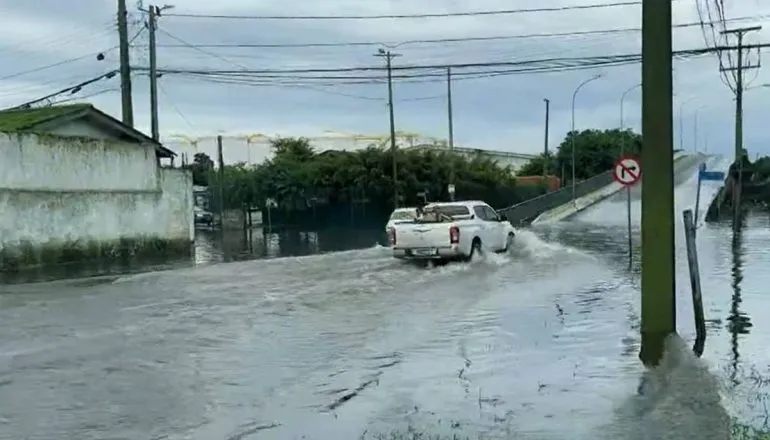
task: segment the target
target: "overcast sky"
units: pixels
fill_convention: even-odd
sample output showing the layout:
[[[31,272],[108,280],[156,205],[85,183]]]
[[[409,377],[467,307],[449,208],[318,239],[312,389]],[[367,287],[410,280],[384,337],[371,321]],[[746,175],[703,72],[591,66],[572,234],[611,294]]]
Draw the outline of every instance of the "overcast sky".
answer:
[[[339,68],[383,65],[383,59],[373,56],[379,45],[328,47],[226,47],[193,49],[184,45],[237,45],[370,42],[397,45],[394,65],[442,65],[634,54],[640,52],[640,32],[621,30],[640,27],[640,5],[591,9],[440,18],[365,20],[268,20],[178,17],[170,14],[233,15],[360,15],[442,13],[508,9],[542,8],[607,3],[614,0],[296,0],[289,2],[246,0],[178,0],[159,21],[158,58],[160,68],[183,70],[243,70]],[[388,132],[387,87],[378,77],[364,85],[338,78],[345,75],[369,78],[383,74],[376,72],[324,73],[335,78],[324,80],[252,78],[235,85],[231,79],[168,73],[160,79],[160,131],[166,140],[177,134],[204,138],[199,147],[210,154],[214,152],[212,137],[221,132],[227,136],[225,154],[228,161],[262,157],[263,145],[246,149],[234,136],[251,133],[328,137],[330,132],[382,135]],[[608,128],[620,126],[620,96],[640,81],[640,64],[566,72],[514,74],[457,79],[453,84],[454,128],[456,145],[534,154],[543,150],[544,98],[551,99],[551,147],[556,147],[571,126],[571,95],[578,84],[598,73],[604,76],[581,89],[576,102],[576,128]],[[38,98],[117,68],[116,0],[30,0],[20,1],[0,0],[0,49],[4,62],[0,63],[0,107],[7,107]],[[721,79],[715,55],[675,62],[675,115],[683,102],[683,146],[691,150],[695,142],[695,114],[698,109],[698,149],[729,154],[733,140],[733,104],[731,92]],[[396,129],[439,139],[447,136],[446,85],[440,76],[394,81]],[[770,106],[770,88],[756,87],[770,82],[770,75],[762,69],[749,72],[751,83],[745,99],[745,144],[752,153],[768,154],[767,110]],[[766,29],[747,35],[747,43],[769,42],[770,1],[764,0],[726,0],[728,28],[767,23]],[[90,85],[71,97],[82,96],[114,116],[120,117],[119,81],[117,77]],[[148,65],[148,36],[137,4],[129,0],[130,33],[133,38],[132,64],[139,69]],[[136,127],[149,132],[149,87],[146,74],[136,71],[133,78]],[[614,33],[431,43],[407,43],[411,40],[454,39],[550,33],[570,33],[615,29]],[[700,26],[676,28],[674,49],[702,48],[707,44]],[[695,0],[676,0],[674,23],[685,24],[699,22]],[[640,92],[629,92],[625,107],[625,124],[640,130]],[[475,71],[510,71],[512,67],[486,67]],[[185,143],[178,138],[168,146],[179,151]],[[107,56],[101,62],[95,58],[100,50]],[[680,144],[677,118],[675,144]],[[329,141],[317,140],[322,149]],[[435,70],[407,74],[439,73]]]

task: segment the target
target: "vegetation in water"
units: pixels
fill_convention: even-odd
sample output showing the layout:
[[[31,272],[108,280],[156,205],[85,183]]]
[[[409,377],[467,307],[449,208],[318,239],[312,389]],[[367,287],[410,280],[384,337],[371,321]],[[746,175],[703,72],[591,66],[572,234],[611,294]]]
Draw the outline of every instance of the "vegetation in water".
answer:
[[[214,207],[218,205],[220,187],[225,209],[238,209],[248,206],[263,209],[269,203],[278,217],[293,211],[298,217],[322,216],[337,210],[335,223],[341,226],[347,223],[340,217],[377,217],[376,223],[394,207],[394,185],[399,196],[399,206],[411,206],[424,197],[430,200],[449,200],[450,175],[454,172],[455,196],[459,199],[483,199],[496,208],[503,208],[548,192],[546,182],[530,183],[519,182],[509,167],[500,166],[493,158],[480,154],[470,157],[450,153],[446,150],[412,148],[396,150],[397,180],[393,182],[393,156],[390,149],[374,146],[358,151],[316,151],[306,138],[279,138],[272,141],[273,158],[260,165],[237,164],[225,166],[221,174],[215,171],[214,162],[205,153],[197,153],[189,167],[192,171],[196,185],[210,186]],[[581,180],[609,170],[622,150],[634,153],[639,151],[641,143],[639,135],[627,130],[585,130],[568,134],[552,156],[539,155],[517,172],[522,176],[542,175],[544,164],[551,175],[570,177],[572,166],[572,147],[574,138],[577,178]]]
[[[317,152],[306,138],[280,138],[272,141],[273,157],[261,165],[237,164],[223,167],[221,175],[208,157],[199,152],[190,166],[197,184],[209,184],[215,206],[221,187],[224,208],[236,209],[246,206],[262,208],[271,204],[274,217],[291,211],[300,216],[318,216],[319,211],[338,211],[338,217],[376,217],[378,222],[392,210],[394,205],[394,186],[399,194],[399,206],[414,206],[423,196],[430,200],[449,200],[450,173],[454,173],[455,194],[458,199],[482,199],[497,207],[504,207],[544,193],[546,188],[540,185],[519,185],[511,169],[497,164],[495,160],[481,154],[469,158],[439,150],[413,148],[396,150],[397,179],[394,185],[393,174],[393,156],[390,149],[371,147],[357,151],[331,151]],[[338,221],[337,225],[345,225],[346,221]]]

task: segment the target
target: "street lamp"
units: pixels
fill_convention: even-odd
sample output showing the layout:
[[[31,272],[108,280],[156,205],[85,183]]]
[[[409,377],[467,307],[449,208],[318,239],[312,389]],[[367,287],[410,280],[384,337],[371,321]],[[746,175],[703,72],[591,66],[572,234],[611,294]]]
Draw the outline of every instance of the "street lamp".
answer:
[[[602,74],[598,74],[579,84],[573,92],[571,106],[571,127],[572,139],[571,143],[572,169],[572,197],[573,203],[576,199],[576,168],[575,125],[575,102],[577,94],[582,87],[589,83],[602,77]]]
[[[624,128],[624,102],[627,95],[631,92],[638,88],[643,84],[639,83],[627,89],[622,93],[620,101],[620,128],[622,132]],[[624,154],[625,146],[625,137],[621,134],[622,138],[621,145],[621,155]]]
[[[699,107],[694,111],[693,131],[694,133],[694,142],[693,151],[697,153],[698,133],[698,114],[700,110],[705,108],[706,106],[707,105],[703,105]]]
[[[679,123],[679,149],[684,151],[683,142],[683,110],[685,105],[696,98],[694,96],[687,99],[680,104],[679,109],[678,115]]]

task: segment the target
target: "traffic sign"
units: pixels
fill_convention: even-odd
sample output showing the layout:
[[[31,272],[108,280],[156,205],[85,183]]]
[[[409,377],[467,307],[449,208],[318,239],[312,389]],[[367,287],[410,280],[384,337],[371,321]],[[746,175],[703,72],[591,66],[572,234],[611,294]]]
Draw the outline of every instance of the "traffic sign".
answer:
[[[635,156],[625,156],[616,161],[613,170],[613,177],[615,181],[625,186],[635,185],[641,178],[642,172],[640,161]]]

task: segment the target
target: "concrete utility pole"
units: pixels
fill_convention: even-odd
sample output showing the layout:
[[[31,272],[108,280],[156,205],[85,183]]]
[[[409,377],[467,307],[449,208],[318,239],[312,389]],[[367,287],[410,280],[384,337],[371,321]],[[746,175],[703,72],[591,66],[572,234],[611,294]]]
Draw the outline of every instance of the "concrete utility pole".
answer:
[[[744,70],[748,69],[759,68],[760,64],[744,66],[744,61],[743,54],[744,50],[743,41],[746,33],[761,30],[761,26],[746,27],[721,31],[725,35],[736,35],[737,39],[737,59],[736,66],[720,67],[721,72],[735,71],[735,101],[736,105],[735,110],[735,162],[739,161],[742,157],[743,145],[743,93],[744,89],[743,76]]]
[[[130,64],[130,57],[128,35],[127,13],[126,0],[118,0],[118,7],[117,18],[119,38],[120,79],[121,85],[121,94],[122,122],[130,127],[134,127],[132,96],[132,90]]]
[[[149,69],[151,120],[151,135],[153,140],[158,141],[159,137],[158,106],[157,85],[157,57],[156,32],[157,18],[160,13],[160,9],[153,5],[149,5],[149,12],[148,24],[149,36]]]
[[[223,187],[224,177],[224,170],[223,147],[223,137],[219,134],[216,139],[217,141],[217,145],[218,175],[219,179],[218,186],[219,210],[220,218],[220,225],[223,225],[224,205],[224,191]]]
[[[544,149],[543,170],[543,174],[544,182],[548,174],[550,162],[549,153],[549,137],[550,99],[544,97],[545,109],[545,115],[544,138]]]
[[[455,181],[454,158],[453,119],[452,96],[451,67],[447,67],[447,106],[448,128],[448,145],[450,156],[450,168],[449,183],[450,187],[448,189],[450,201],[454,201],[455,197],[454,185]]]
[[[642,162],[644,168],[642,182],[642,287],[641,310],[641,348],[639,357],[646,366],[658,366],[663,355],[665,338],[676,332],[675,273],[675,222],[674,211],[672,81],[672,1],[644,1],[642,5]]]
[[[737,35],[737,61],[735,66],[720,67],[720,72],[726,72],[730,71],[734,72],[735,85],[734,89],[735,97],[735,139],[734,143],[735,153],[735,162],[737,169],[737,175],[732,178],[733,188],[732,194],[733,198],[732,202],[734,211],[734,220],[737,220],[740,210],[742,182],[743,178],[743,95],[744,88],[743,77],[744,70],[748,69],[759,68],[760,64],[744,66],[743,52],[744,52],[743,40],[746,33],[761,30],[761,26],[746,27],[721,31],[723,35]],[[737,227],[737,222],[734,221],[734,227]]]
[[[399,206],[398,180],[397,176],[396,137],[393,100],[392,69],[392,59],[395,57],[400,56],[400,54],[393,53],[389,50],[379,49],[375,56],[382,57],[386,60],[388,91],[389,123],[390,125],[390,143],[392,158],[392,165],[394,200],[394,207],[396,210]]]

